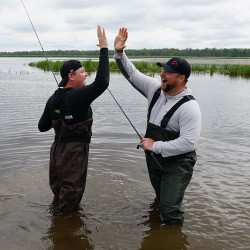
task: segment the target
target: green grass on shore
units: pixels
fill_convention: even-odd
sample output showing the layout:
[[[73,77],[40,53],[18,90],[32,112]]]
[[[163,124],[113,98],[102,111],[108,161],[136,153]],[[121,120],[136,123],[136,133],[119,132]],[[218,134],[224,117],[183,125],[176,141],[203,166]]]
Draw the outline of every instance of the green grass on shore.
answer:
[[[250,65],[233,65],[227,64],[221,65],[211,64],[213,65],[203,64],[191,64],[192,72],[205,73],[210,73],[211,76],[215,73],[226,74],[231,76],[235,76],[250,77]],[[134,62],[135,67],[140,71],[144,73],[148,73],[152,74],[161,72],[162,68],[157,66],[156,63],[144,62]],[[99,62],[89,60],[81,62],[85,68],[86,72],[94,72],[98,67]],[[50,69],[49,65],[47,61],[41,61],[34,63],[29,63],[29,66],[36,67],[45,71],[49,71]],[[59,72],[60,68],[65,61],[49,61],[54,72]],[[115,62],[110,62],[110,72],[119,72],[119,68]]]
[[[191,65],[192,68],[192,72],[199,72],[210,73],[210,75],[213,75],[215,73],[224,74],[237,77],[238,76],[250,78],[250,65],[233,65],[227,64],[219,65],[213,64],[209,65],[205,64],[195,64]]]

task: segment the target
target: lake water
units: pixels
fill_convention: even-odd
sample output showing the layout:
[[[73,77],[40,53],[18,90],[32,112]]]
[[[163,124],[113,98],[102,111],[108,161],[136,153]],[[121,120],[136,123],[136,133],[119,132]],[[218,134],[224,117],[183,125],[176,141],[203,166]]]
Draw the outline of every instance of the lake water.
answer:
[[[249,184],[250,174],[250,104],[249,100],[250,88],[250,80],[219,75],[193,74],[188,83],[200,105],[203,117],[201,137],[197,151],[198,159],[190,185],[187,189],[183,202],[183,209],[185,213],[185,224],[181,226],[160,228],[159,205],[154,203],[154,193],[149,180],[143,151],[136,149],[139,139],[130,125],[107,91],[93,103],[94,121],[86,190],[79,209],[73,213],[61,215],[56,212],[53,196],[48,183],[48,173],[49,151],[53,138],[53,132],[38,133],[37,124],[49,96],[53,93],[57,86],[52,74],[28,67],[27,62],[41,60],[33,58],[0,58],[0,110],[1,114],[0,127],[0,249],[153,249],[250,249],[250,224],[249,220],[250,206]],[[145,132],[147,105],[146,99],[133,89],[121,74],[111,74],[110,89],[142,136]],[[88,76],[88,84],[93,81],[95,74]]]

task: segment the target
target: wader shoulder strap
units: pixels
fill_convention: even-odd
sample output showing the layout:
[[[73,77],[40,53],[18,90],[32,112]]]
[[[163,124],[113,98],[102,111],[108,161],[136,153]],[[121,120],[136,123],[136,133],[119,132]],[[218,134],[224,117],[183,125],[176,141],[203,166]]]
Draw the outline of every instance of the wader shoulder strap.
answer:
[[[160,88],[156,90],[153,97],[148,109],[147,120],[149,121],[152,109],[159,97],[161,93],[161,88]]]
[[[161,122],[161,126],[162,128],[166,128],[167,125],[170,119],[174,113],[180,106],[186,102],[187,102],[191,100],[195,100],[195,98],[191,95],[187,95],[185,96],[172,107],[163,118]]]

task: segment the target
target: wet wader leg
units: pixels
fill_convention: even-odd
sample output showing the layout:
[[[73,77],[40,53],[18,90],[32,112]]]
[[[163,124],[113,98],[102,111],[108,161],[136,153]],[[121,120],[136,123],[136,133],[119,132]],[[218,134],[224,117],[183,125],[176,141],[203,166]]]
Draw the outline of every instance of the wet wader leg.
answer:
[[[60,180],[59,178],[57,166],[55,160],[56,158],[54,156],[56,153],[56,145],[54,142],[51,147],[50,154],[50,160],[49,173],[49,177],[50,187],[55,196],[58,198],[60,191]]]
[[[159,200],[160,200],[161,186],[161,171],[154,166],[156,164],[152,161],[152,157],[151,156],[146,154],[147,166],[150,179],[152,185],[154,189],[156,194],[156,198]]]
[[[75,209],[79,204],[82,198],[85,189],[87,172],[88,161],[89,145],[88,143],[82,143],[78,142],[80,143],[75,143],[75,149],[76,150],[72,149],[71,143],[66,144],[70,146],[70,150],[66,150],[65,152],[73,154],[69,157],[67,162],[67,156],[65,157],[63,162],[64,164],[62,174],[62,180],[63,180],[60,192],[59,199],[59,209],[62,211],[71,211]]]
[[[183,213],[180,209],[181,209],[181,205],[184,193],[191,179],[193,171],[193,164],[189,164],[191,162],[183,160],[177,160],[174,164],[170,164],[166,168],[166,172],[162,172],[161,191],[160,201],[161,209],[161,219],[167,223],[174,224],[183,224],[184,220]]]

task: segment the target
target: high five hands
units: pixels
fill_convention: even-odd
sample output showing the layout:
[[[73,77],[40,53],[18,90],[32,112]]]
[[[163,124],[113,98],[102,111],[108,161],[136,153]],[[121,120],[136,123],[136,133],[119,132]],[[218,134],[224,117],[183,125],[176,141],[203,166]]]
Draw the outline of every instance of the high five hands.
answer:
[[[128,37],[128,33],[126,27],[125,29],[124,27],[119,29],[119,32],[115,39],[114,43],[114,47],[117,52],[122,53],[124,48],[127,46],[125,44]],[[100,43],[96,45],[100,47],[101,48],[108,48],[108,43],[104,27],[102,30],[101,26],[98,25],[97,30],[97,34],[99,42]]]
[[[119,32],[115,39],[114,43],[114,47],[117,52],[122,53],[124,48],[127,46],[125,44],[128,37],[128,33],[126,27],[125,29],[124,27],[119,29]]]

